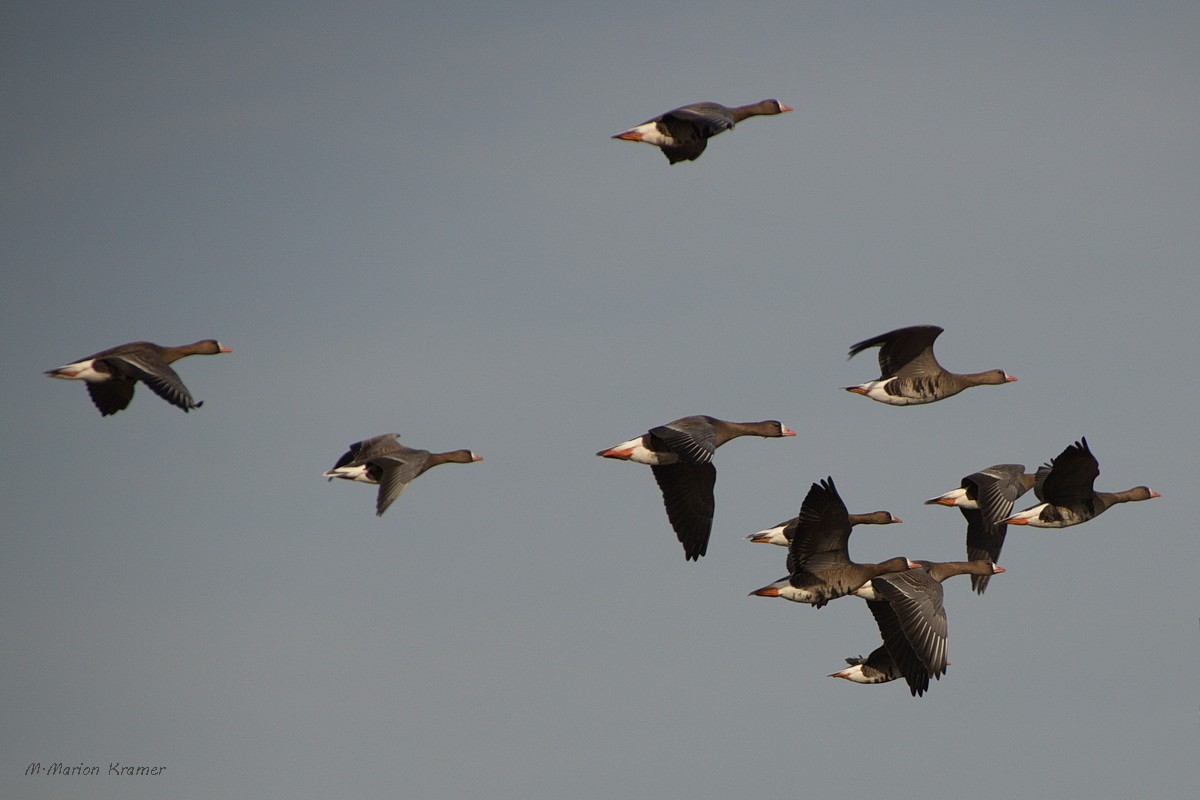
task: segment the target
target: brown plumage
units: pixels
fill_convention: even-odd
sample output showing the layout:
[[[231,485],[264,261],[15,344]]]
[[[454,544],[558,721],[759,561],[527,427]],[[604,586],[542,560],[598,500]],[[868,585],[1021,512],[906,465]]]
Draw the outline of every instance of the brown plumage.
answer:
[[[786,547],[789,546],[797,528],[799,520],[798,516],[770,528],[744,537],[754,543],[768,543]],[[848,514],[848,520],[852,527],[863,524],[875,525],[899,524],[903,521],[886,511],[878,511],[866,514]]]
[[[1093,483],[1099,472],[1098,463],[1084,438],[1067,448],[1047,466],[1039,470],[1039,476],[1045,474],[1036,490],[1043,503],[1004,519],[1004,523],[1046,528],[1060,528],[1081,524],[1099,515],[1115,504],[1147,500],[1161,496],[1144,485],[1121,492],[1111,493],[1093,491]]]
[[[774,99],[739,107],[728,107],[715,103],[695,103],[675,109],[611,138],[646,143],[659,147],[672,165],[680,161],[695,160],[704,152],[708,139],[734,127],[736,123],[753,116],[781,114],[794,110]]]
[[[685,417],[652,429],[646,434],[597,453],[601,457],[632,461],[650,465],[661,491],[670,523],[684,549],[686,560],[696,560],[705,555],[710,536],[715,506],[714,495],[716,471],[711,462],[716,448],[734,438],[751,435],[772,438],[794,436],[795,432],[775,420],[749,423],[734,423],[703,415]]]
[[[928,688],[930,677],[938,678],[945,673],[948,631],[941,582],[957,574],[992,575],[1006,571],[989,561],[977,560],[966,562],[941,562],[919,561],[914,568],[877,577],[856,591],[856,595],[866,599],[896,670],[903,675],[914,696],[922,695]]]
[[[398,443],[399,434],[391,433],[378,436],[352,444],[346,453],[342,455],[332,469],[323,474],[331,480],[337,478],[379,485],[376,506],[376,516],[381,516],[415,478],[434,467],[446,463],[470,463],[483,460],[479,455],[464,449],[439,453],[405,447]]]
[[[849,594],[876,576],[906,569],[913,563],[901,556],[876,564],[862,564],[851,561],[848,552],[848,540],[852,529],[845,506],[830,477],[812,485],[802,505],[795,534],[792,538],[787,559],[788,577],[755,591],[750,595],[777,597],[821,607],[833,599]]]
[[[958,374],[946,371],[938,363],[933,353],[933,342],[944,330],[938,326],[923,325],[898,329],[855,344],[848,353],[851,358],[867,349],[880,346],[879,359],[881,378],[851,387],[845,387],[847,391],[863,395],[880,402],[892,405],[911,405],[931,403],[947,398],[973,386],[984,385],[997,385],[1017,380],[1002,370],[970,374]]]
[[[1015,501],[1032,487],[1040,498],[1039,476],[1043,477],[1048,470],[1040,470],[1035,474],[1026,474],[1022,464],[998,464],[964,477],[961,481],[961,488],[926,501],[926,504],[937,504],[959,508],[967,522],[966,545],[968,559],[986,559],[997,562],[1005,539],[1007,526],[1004,521],[1011,513]],[[972,587],[980,594],[984,593],[990,577],[985,574],[971,576]]]
[[[108,349],[45,373],[51,377],[85,381],[92,400],[103,416],[112,415],[128,406],[133,396],[136,382],[141,380],[163,399],[187,411],[201,406],[202,402],[195,402],[179,377],[169,365],[183,357],[200,354],[207,355],[232,352],[215,340],[209,339],[178,347],[164,347],[148,342],[133,342]]]

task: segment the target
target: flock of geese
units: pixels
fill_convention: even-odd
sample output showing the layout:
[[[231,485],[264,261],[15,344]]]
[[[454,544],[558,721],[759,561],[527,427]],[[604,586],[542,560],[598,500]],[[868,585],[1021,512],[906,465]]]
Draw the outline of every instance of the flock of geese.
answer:
[[[967,562],[935,562],[897,557],[878,563],[856,563],[849,558],[848,541],[854,525],[900,523],[889,511],[850,515],[831,477],[812,485],[797,517],[747,537],[750,541],[788,547],[786,577],[750,593],[754,596],[778,597],[818,608],[839,597],[854,595],[866,600],[884,643],[867,657],[847,658],[848,667],[831,675],[867,685],[904,679],[915,696],[924,695],[931,677],[939,679],[947,670],[947,627],[941,583],[954,575],[971,574],[972,587],[982,595],[992,575],[1005,572],[997,563],[1009,523],[1056,529],[1086,522],[1115,504],[1160,496],[1144,486],[1117,493],[1096,492],[1092,485],[1099,472],[1097,461],[1083,438],[1031,475],[1019,464],[997,464],[963,478],[960,487],[925,502],[959,508],[967,521]],[[668,518],[689,561],[705,556],[713,519],[716,470],[711,462],[717,447],[734,438],[750,435],[776,439],[796,434],[776,420],[738,424],[706,416],[691,416],[670,422],[596,455],[650,465],[663,496]],[[968,374],[949,373],[936,362],[932,345],[943,329],[926,325],[899,329],[854,344],[849,357],[879,346],[880,378],[845,389],[885,404],[904,406],[937,402],[973,386],[1003,384],[1017,380],[1002,370]],[[1032,488],[1039,503],[1014,515],[1015,501]]]
[[[915,697],[947,671],[947,628],[941,583],[953,575],[970,574],[973,589],[982,595],[992,575],[1005,572],[997,564],[1008,524],[1058,528],[1085,523],[1115,504],[1160,497],[1145,486],[1115,493],[1096,492],[1092,485],[1100,469],[1084,438],[1032,474],[1016,463],[991,466],[962,479],[960,487],[925,502],[958,508],[967,520],[967,561],[938,563],[897,557],[878,563],[856,563],[849,558],[848,541],[854,525],[900,523],[889,511],[850,515],[830,476],[811,486],[797,517],[748,537],[753,542],[787,546],[787,576],[750,594],[819,606],[851,594],[866,600],[884,642],[867,657],[848,658],[848,667],[831,675],[858,683],[879,684],[903,678]],[[712,463],[716,448],[741,435],[779,438],[797,435],[778,421],[736,423],[705,416],[688,416],[652,429],[596,455],[649,465],[661,491],[668,519],[689,561],[705,556],[713,522],[716,470]],[[45,372],[51,377],[84,381],[92,400],[104,417],[128,407],[138,381],[184,412],[200,407],[170,365],[183,357],[232,352],[211,338],[175,348],[134,341]],[[943,370],[932,352],[941,327],[924,325],[901,328],[857,343],[849,351],[850,357],[877,346],[881,376],[845,390],[885,404],[902,406],[938,402],[974,386],[1003,384],[1017,380],[1001,369],[961,375]],[[379,486],[375,514],[380,517],[414,479],[440,463],[474,463],[482,458],[469,450],[434,453],[399,445],[399,434],[389,433],[353,443],[324,476]],[[773,99],[732,109],[715,103],[698,103],[675,109],[613,137],[658,146],[671,164],[699,158],[711,138],[749,117],[780,114],[794,110]],[[1014,502],[1031,488],[1040,503],[1014,514]]]
[[[850,515],[831,477],[812,485],[797,517],[746,538],[787,547],[787,576],[750,594],[819,606],[849,594],[866,600],[884,643],[866,658],[847,658],[849,667],[832,675],[868,685],[904,678],[913,695],[922,695],[946,671],[947,629],[941,582],[954,575],[970,574],[973,588],[982,595],[991,576],[1005,571],[997,565],[1008,524],[1058,528],[1084,523],[1116,504],[1159,497],[1144,485],[1119,493],[1096,492],[1092,485],[1099,472],[1097,461],[1083,438],[1031,475],[1019,464],[997,464],[963,478],[960,487],[925,502],[959,508],[967,521],[967,561],[941,563],[897,557],[878,563],[856,563],[849,558],[848,541],[854,525],[900,523],[889,511]],[[711,462],[718,447],[742,435],[779,438],[797,435],[778,421],[736,423],[705,416],[690,416],[653,428],[644,434],[599,452],[598,456],[649,465],[661,491],[668,519],[689,561],[705,556],[713,524],[716,469]],[[184,356],[232,352],[214,339],[177,347],[164,347],[143,341],[117,346],[44,373],[57,378],[84,381],[92,400],[104,417],[128,407],[138,380],[184,412],[200,407],[170,365]],[[853,345],[850,356],[879,346],[880,378],[845,389],[888,405],[935,403],[976,385],[997,385],[1017,380],[1001,370],[970,374],[949,373],[939,365],[931,349],[942,328],[926,325],[898,329]],[[399,434],[389,433],[353,443],[324,476],[377,485],[376,515],[381,516],[414,479],[438,464],[479,462],[482,458],[469,450],[434,453],[399,445]],[[1040,503],[1014,514],[1014,502],[1031,488]]]

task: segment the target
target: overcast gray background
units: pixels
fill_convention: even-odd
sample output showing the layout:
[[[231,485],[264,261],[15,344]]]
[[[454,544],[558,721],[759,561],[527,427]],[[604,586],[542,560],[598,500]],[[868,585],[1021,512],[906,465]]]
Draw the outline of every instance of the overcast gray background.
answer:
[[[0,544],[0,796],[18,798],[452,798],[1041,797],[1192,796],[1198,783],[1196,423],[1200,226],[1200,7],[1193,2],[510,3],[10,3],[0,14],[3,516]],[[863,687],[825,677],[880,642],[864,604],[850,597],[819,609],[745,595],[784,574],[785,551],[741,539],[795,514],[810,483],[832,474],[852,511],[891,510],[905,524],[856,532],[852,557],[963,559],[965,525],[957,511],[921,505],[972,471],[1002,461],[1038,465],[1083,435],[1099,458],[1101,491],[1149,484],[1163,499],[1116,508],[1082,528],[1010,531],[999,575],[982,598],[961,577],[947,584],[951,670],[919,700],[901,683]],[[649,469],[592,455],[670,419],[700,413],[742,421],[777,418],[799,433],[788,440],[739,439],[719,451],[716,519],[707,559],[685,564]],[[177,345],[213,336],[234,352],[176,364],[202,409],[186,415],[141,387],[128,410],[102,420],[80,384],[48,380],[40,372],[129,340]],[[851,343],[913,323],[943,325],[937,356],[952,371],[1006,370],[1020,379],[921,408],[890,408],[840,390],[878,375],[873,352],[846,362]],[[351,442],[395,430],[410,447],[476,450],[483,462],[429,472],[377,520],[373,488],[320,478]],[[798,109],[721,134],[698,162],[669,166],[658,150],[607,138],[679,104],[709,100],[737,106],[771,96]],[[100,777],[24,777],[29,763],[101,766]],[[107,777],[112,764],[167,767],[161,777]]]

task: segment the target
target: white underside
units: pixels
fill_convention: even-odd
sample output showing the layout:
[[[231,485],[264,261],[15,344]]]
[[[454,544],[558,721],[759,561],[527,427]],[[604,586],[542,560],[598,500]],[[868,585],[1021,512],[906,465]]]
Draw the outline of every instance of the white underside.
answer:
[[[611,451],[630,451],[628,456],[605,456],[612,458],[619,458],[643,464],[654,465],[677,463],[679,459],[676,454],[668,451],[662,452],[652,451],[642,445],[642,436],[632,440],[630,440],[609,449]]]
[[[905,397],[888,394],[886,390],[887,385],[899,378],[892,377],[886,379],[871,381],[861,384],[857,387],[865,392],[865,396],[876,401],[891,405],[903,406],[913,404],[926,404],[932,400]]]
[[[91,382],[103,382],[112,379],[111,373],[97,371],[94,367],[94,359],[88,359],[83,361],[65,365],[54,371],[51,377],[74,380],[83,380]],[[61,374],[65,372],[77,374]]]
[[[1010,522],[1024,520],[1026,524],[1032,527],[1047,528],[1062,528],[1078,524],[1083,521],[1069,517],[1065,520],[1053,522],[1046,522],[1039,519],[1039,515],[1049,504],[1043,503],[1013,515],[1004,522]]]
[[[781,525],[771,529],[764,530],[754,534],[748,535],[745,538],[757,543],[766,543],[786,547],[790,544],[784,534],[784,530],[785,526]]]
[[[925,504],[931,504],[952,505],[953,507],[964,508],[970,510],[979,510],[979,506],[977,501],[972,500],[967,497],[967,491],[964,487],[952,491],[926,501]],[[942,501],[953,501],[948,504]]]
[[[875,591],[872,583],[869,581],[851,593],[854,595],[868,601],[883,600]]]
[[[368,476],[367,469],[367,465],[360,465],[358,466],[347,466],[328,471],[322,474],[326,477],[362,482],[375,485],[379,483]]]
[[[635,132],[641,135],[641,141],[655,146],[672,145],[675,143],[672,138],[662,133],[654,122],[648,122],[630,129],[628,132]]]
[[[779,597],[795,602],[812,604],[817,601],[817,597],[810,591],[797,588],[789,584],[779,587]]]
[[[863,668],[861,664],[857,664],[831,675],[831,677],[835,677],[844,678],[853,682],[863,684],[868,684],[873,682],[864,676],[863,672]]]

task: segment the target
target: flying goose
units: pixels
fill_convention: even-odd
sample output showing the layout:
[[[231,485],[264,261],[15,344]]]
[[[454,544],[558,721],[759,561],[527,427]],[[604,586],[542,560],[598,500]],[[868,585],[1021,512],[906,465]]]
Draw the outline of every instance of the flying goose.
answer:
[[[661,491],[670,523],[685,551],[685,560],[696,560],[705,555],[713,521],[716,470],[711,461],[717,448],[733,438],[750,435],[772,438],[795,436],[795,432],[775,420],[747,423],[730,422],[707,416],[688,416],[654,428],[643,435],[597,453],[601,457],[632,461],[650,466]]]
[[[938,363],[933,353],[933,342],[944,330],[931,324],[898,329],[855,344],[848,353],[851,358],[869,348],[880,347],[879,358],[881,378],[855,386],[845,387],[847,391],[866,396],[879,402],[899,406],[932,403],[952,396],[970,387],[980,385],[997,385],[1017,380],[1002,370],[971,374],[957,374],[946,371]]]
[[[659,147],[672,165],[680,161],[695,160],[704,152],[708,139],[734,127],[736,123],[753,116],[776,115],[795,110],[770,98],[755,104],[731,108],[715,103],[695,103],[672,110],[613,137],[615,139],[646,143]]]
[[[164,347],[148,342],[133,342],[114,347],[44,373],[55,378],[85,381],[92,400],[103,416],[113,415],[128,406],[133,396],[135,384],[140,380],[163,399],[187,412],[204,404],[195,401],[177,374],[169,365],[183,357],[200,354],[207,355],[232,352],[215,340],[210,339],[176,347]]]

